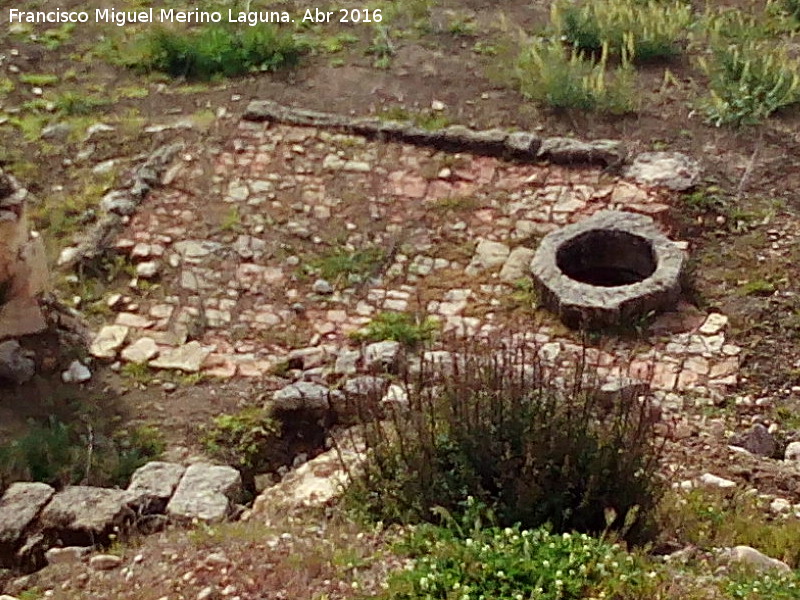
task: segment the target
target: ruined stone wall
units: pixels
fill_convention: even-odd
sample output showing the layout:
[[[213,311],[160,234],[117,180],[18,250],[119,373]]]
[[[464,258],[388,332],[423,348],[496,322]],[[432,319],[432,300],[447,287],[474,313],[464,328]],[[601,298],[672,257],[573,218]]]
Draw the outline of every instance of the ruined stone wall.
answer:
[[[41,238],[31,232],[27,220],[25,206],[27,191],[11,176],[0,171],[0,339],[35,333],[44,329],[46,324],[38,302],[38,296],[45,288],[48,280],[45,250]]]

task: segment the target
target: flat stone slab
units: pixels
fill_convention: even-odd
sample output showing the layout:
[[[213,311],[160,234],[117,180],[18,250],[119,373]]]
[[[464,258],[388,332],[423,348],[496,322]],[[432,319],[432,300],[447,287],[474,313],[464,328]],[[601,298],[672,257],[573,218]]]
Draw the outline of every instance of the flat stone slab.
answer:
[[[217,522],[223,520],[230,514],[233,504],[241,496],[242,482],[240,472],[232,467],[198,463],[188,466],[166,509],[167,515],[172,519],[185,522],[197,519],[206,522]]]
[[[52,487],[44,483],[28,482],[18,482],[10,485],[0,500],[0,566],[12,566],[15,552],[23,540],[26,532],[43,508],[56,492]]]
[[[95,337],[90,346],[89,350],[93,357],[112,359],[116,357],[117,350],[124,344],[129,332],[129,327],[122,325],[109,325],[103,327]]]
[[[137,469],[132,476],[131,481],[127,489],[130,497],[130,503],[137,511],[145,514],[160,513],[164,511],[186,470],[183,465],[165,462],[153,461]]]
[[[127,527],[134,515],[128,504],[128,493],[124,490],[100,488],[87,486],[70,486],[56,494],[42,512],[39,521],[40,527],[50,535],[59,539],[66,545],[75,545],[86,546],[105,542],[109,539],[109,535]]]
[[[341,394],[323,385],[311,382],[298,381],[274,392],[272,403],[275,410],[284,411],[310,410],[315,411],[328,409],[331,396],[337,396]]]
[[[642,184],[663,187],[677,191],[683,191],[691,188],[697,184],[703,171],[699,162],[683,153],[675,152],[645,152],[637,156],[632,163],[625,168],[623,172],[624,176],[631,178]]]
[[[199,372],[204,360],[211,354],[211,350],[203,347],[198,341],[192,341],[177,348],[163,351],[159,357],[150,361],[148,366],[161,369],[175,369],[187,372]]]

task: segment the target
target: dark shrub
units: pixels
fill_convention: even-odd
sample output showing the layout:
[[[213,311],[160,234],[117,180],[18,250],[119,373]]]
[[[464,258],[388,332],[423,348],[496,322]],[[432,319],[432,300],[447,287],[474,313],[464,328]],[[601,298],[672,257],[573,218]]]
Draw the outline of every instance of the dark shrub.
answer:
[[[651,516],[662,487],[656,473],[659,451],[652,422],[650,398],[605,403],[599,395],[595,377],[585,369],[585,361],[580,357],[566,378],[542,366],[532,345],[520,342],[508,347],[472,346],[435,366],[424,360],[418,369],[406,375],[405,386],[409,396],[409,406],[388,407],[389,420],[363,422],[370,457],[363,476],[352,485],[349,496],[376,518],[405,521],[430,520],[437,505],[456,515],[469,495],[494,510],[501,526],[518,523],[529,529],[549,522],[557,531],[601,532],[607,529],[610,514],[615,516],[611,529],[625,529],[626,538],[636,542],[650,536]]]
[[[241,30],[213,25],[190,32],[159,29],[153,32],[148,40],[146,56],[143,67],[164,72],[174,77],[184,77],[188,79],[206,80],[218,75],[228,77],[240,75],[253,71],[274,71],[280,68],[294,66],[299,60],[301,48],[293,36],[273,26],[249,27]]]

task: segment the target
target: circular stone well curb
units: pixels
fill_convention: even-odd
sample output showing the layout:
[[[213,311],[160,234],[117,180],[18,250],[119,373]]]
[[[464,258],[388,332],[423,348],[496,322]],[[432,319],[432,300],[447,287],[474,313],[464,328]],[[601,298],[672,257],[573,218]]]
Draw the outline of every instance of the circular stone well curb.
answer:
[[[531,262],[534,284],[544,306],[557,314],[562,321],[571,327],[597,328],[628,324],[637,317],[668,308],[676,303],[681,291],[680,278],[686,254],[662,233],[650,217],[629,212],[604,210],[581,222],[564,227],[549,234],[543,239]],[[639,280],[632,283],[607,282],[599,285],[578,280],[561,270],[566,256],[588,268],[592,264],[601,269],[635,272]],[[608,236],[609,253],[598,252],[598,245],[603,243],[602,236]],[[580,248],[581,243],[587,244],[585,249]]]

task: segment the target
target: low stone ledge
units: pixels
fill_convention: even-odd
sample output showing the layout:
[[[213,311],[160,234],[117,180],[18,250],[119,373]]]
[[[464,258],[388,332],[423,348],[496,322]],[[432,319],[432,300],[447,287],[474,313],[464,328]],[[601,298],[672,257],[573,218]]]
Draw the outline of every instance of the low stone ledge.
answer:
[[[240,472],[232,467],[198,463],[187,468],[166,508],[167,516],[178,522],[189,522],[196,520],[207,522],[216,522],[224,520],[232,514],[235,502],[239,501],[242,491],[242,482]]]
[[[510,132],[502,129],[476,130],[460,125],[455,125],[435,130],[430,130],[419,127],[410,122],[386,121],[376,118],[355,118],[328,113],[288,107],[266,100],[255,100],[248,105],[243,118],[250,121],[266,121],[284,123],[290,125],[337,129],[371,138],[377,138],[430,147],[455,152],[459,151],[507,157],[527,161],[535,161],[552,157],[553,162],[584,162],[610,164],[617,161],[619,154],[625,154],[621,142],[602,140],[598,142],[582,142],[568,138],[550,138],[551,142],[545,153],[540,150],[544,144],[537,134],[530,132]]]
[[[110,191],[103,199],[102,204],[107,213],[90,229],[86,232],[84,240],[60,263],[66,269],[74,268],[79,264],[85,264],[100,257],[112,244],[116,235],[125,222],[125,217],[134,213],[153,187],[160,184],[162,176],[175,157],[185,146],[182,142],[161,146],[135,169],[126,187]]]
[[[108,543],[111,534],[118,534],[127,530],[134,519],[134,513],[128,505],[129,494],[124,490],[100,488],[87,486],[70,486],[54,495],[42,512],[39,521],[39,527],[45,534],[48,539],[58,539],[64,545],[86,546]]]
[[[42,509],[56,492],[52,487],[44,483],[28,482],[18,482],[11,484],[0,499],[0,567],[9,568],[15,566],[17,551],[24,541],[27,533]]]
[[[160,514],[164,512],[169,501],[187,469],[181,464],[153,461],[136,470],[127,489],[129,496],[129,504],[139,515]]]

